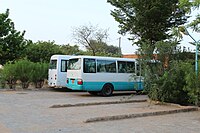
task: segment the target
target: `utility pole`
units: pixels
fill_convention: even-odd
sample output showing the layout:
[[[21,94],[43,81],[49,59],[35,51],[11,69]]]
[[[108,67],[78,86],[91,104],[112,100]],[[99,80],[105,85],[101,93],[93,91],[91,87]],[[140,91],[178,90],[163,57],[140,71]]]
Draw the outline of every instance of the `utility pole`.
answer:
[[[119,52],[120,56],[122,56],[121,49],[121,37],[117,38],[119,39]]]

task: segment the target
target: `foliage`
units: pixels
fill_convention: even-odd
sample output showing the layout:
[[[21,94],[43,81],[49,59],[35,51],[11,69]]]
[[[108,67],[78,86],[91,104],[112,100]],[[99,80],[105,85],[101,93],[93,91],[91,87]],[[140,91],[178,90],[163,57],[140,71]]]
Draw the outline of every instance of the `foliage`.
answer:
[[[170,69],[166,71],[164,71],[163,75],[157,76],[159,75],[151,75],[151,80],[152,81],[148,82],[150,79],[148,78],[145,79],[147,82],[145,82],[146,86],[148,86],[149,92],[149,97],[154,100],[158,100],[164,102],[171,102],[181,104],[188,104],[189,97],[188,95],[188,91],[183,89],[187,84],[185,79],[184,78],[186,75],[185,71],[187,71],[188,70],[184,68],[184,62],[180,61],[179,62],[175,61],[172,61],[170,64]]]
[[[90,40],[91,46],[95,49],[93,50],[95,53],[95,55],[102,56],[120,56],[121,54],[121,52],[119,48],[115,46],[111,45],[110,46],[103,42],[98,42],[94,40]],[[93,51],[89,48],[87,48],[88,51]]]
[[[188,26],[192,28],[194,31],[199,32],[200,32],[200,15],[198,11],[198,15],[197,13],[196,17]],[[199,11],[200,4],[200,0],[194,0],[190,3],[192,3],[192,6],[194,10],[198,10]]]
[[[96,56],[96,51],[94,50],[97,50],[96,45],[97,44],[102,45],[100,44],[105,43],[105,39],[107,39],[108,35],[107,30],[105,30],[101,29],[96,26],[96,27],[92,25],[83,25],[85,26],[75,27],[73,30],[73,34],[74,38],[77,42],[78,43],[82,44],[84,47],[90,51],[92,51],[92,55]]]
[[[191,103],[197,105],[199,105],[200,96],[199,93],[199,82],[198,82],[200,79],[196,79],[195,77],[194,68],[194,53],[186,52],[186,50],[179,50],[181,49],[176,47],[175,43],[169,42],[165,42],[161,41],[156,43],[157,51],[157,57],[155,57],[159,60],[157,63],[155,62],[146,63],[145,70],[145,90],[149,93],[149,97],[154,100],[158,100],[166,102],[170,102],[182,104],[186,104]]]
[[[9,10],[7,8],[7,11],[5,13],[1,13],[0,16],[0,55],[1,61],[0,59],[0,64],[2,64],[2,65],[9,61],[13,61],[22,57],[23,57],[24,53],[24,49],[25,49],[27,45],[27,41],[24,38],[25,31],[22,32],[15,30],[14,23],[9,17]]]
[[[191,26],[193,30],[197,32],[200,32],[200,15],[199,13],[196,17],[196,19],[192,21],[189,25],[190,28]]]
[[[28,88],[30,81],[30,77],[32,73],[31,73],[33,69],[32,64],[33,63],[27,60],[18,60],[20,61],[16,61],[14,65],[15,65],[17,73],[17,74],[16,78],[21,81],[22,85],[22,87],[23,89]]]
[[[4,69],[0,68],[0,88],[4,88],[5,86],[5,82],[2,76],[2,72],[3,70]]]
[[[45,79],[47,79],[48,73],[48,64],[46,63],[34,63],[26,59],[22,60],[19,60],[12,64],[10,63],[5,64],[3,68],[4,69],[0,69],[0,81],[5,84],[8,84],[10,88],[11,89],[15,89],[16,81],[19,80],[21,81],[22,88],[24,89],[29,87],[29,83],[32,82],[34,83],[36,88],[41,88],[43,85]]]
[[[1,80],[2,84],[8,84],[9,88],[11,89],[15,89],[16,81],[17,81],[17,77],[18,71],[17,73],[15,64],[10,63],[6,63],[3,68],[1,72]]]
[[[192,104],[196,105],[200,106],[200,81],[199,83],[200,79],[200,71],[197,76],[193,68],[195,67],[191,65],[189,65],[187,69],[189,71],[186,71],[187,75],[185,77],[186,82],[186,86],[183,89],[187,91],[188,91],[189,98],[189,102],[194,103]],[[200,66],[200,63],[199,64]]]
[[[36,88],[42,88],[42,87],[44,83],[44,79],[47,79],[48,73],[48,64],[46,63],[33,63],[32,65],[32,69],[31,74],[29,78],[31,82],[33,82]]]
[[[38,42],[30,44],[27,48],[26,51],[27,59],[33,62],[49,62],[50,57],[55,54],[62,54],[62,52],[59,45],[57,45],[53,42],[47,41],[49,42],[42,41],[38,41]]]
[[[116,7],[111,13],[111,14],[119,24],[121,34],[129,33],[132,37],[133,43],[139,45],[139,53],[141,58],[142,66],[144,69],[143,74],[145,77],[145,89],[148,93],[150,99],[163,101],[164,102],[171,102],[183,104],[193,103],[194,104],[199,104],[200,91],[199,90],[199,79],[195,79],[194,68],[194,61],[190,61],[194,59],[194,54],[186,51],[185,49],[181,50],[177,46],[182,38],[177,27],[186,23],[188,16],[191,12],[191,7],[199,8],[200,0],[194,0],[193,1],[187,0],[170,0],[172,1],[156,0],[158,1],[150,0],[149,1],[143,0],[138,1],[136,0],[106,0],[112,5]],[[194,26],[194,30],[198,31],[199,27],[199,14],[196,20],[192,22],[190,26]]]
[[[72,46],[68,44],[66,45],[61,45],[60,48],[63,54],[68,55],[76,55],[81,52],[81,51],[77,45]]]
[[[174,51],[174,43],[166,42],[157,42],[156,45],[158,51],[157,56],[158,62],[153,62],[149,61],[143,62],[143,63],[145,70],[144,75],[145,73],[145,89],[148,93],[150,99],[157,100],[165,102],[171,102],[181,104],[187,104],[191,103],[197,105],[199,105],[200,95],[200,83],[198,82],[200,79],[196,79],[195,76],[196,76],[194,72],[194,56],[192,56],[192,60],[191,60],[188,52],[183,52],[179,50],[175,49]]]
[[[139,0],[107,0],[111,5],[115,6],[115,8],[111,13],[111,14],[119,24],[120,30],[119,32],[122,34],[129,33],[132,37],[131,39],[136,42],[133,42],[139,46],[140,46],[142,42],[148,41],[150,46],[153,47],[152,50],[154,50],[154,47],[155,42],[167,39],[171,36],[169,31],[172,29],[170,28],[180,25],[184,24],[187,20],[187,16],[185,16],[186,11],[183,4],[183,6],[181,9],[178,5],[179,1],[177,0],[169,0],[171,1],[160,0],[154,1],[156,0],[148,0],[150,1],[143,0],[137,1]]]
[[[185,9],[186,13],[190,14],[194,12],[192,11],[199,11],[200,3],[200,0],[179,0],[179,7]],[[200,16],[199,12],[198,12],[196,16],[197,17],[193,17],[191,22],[188,23],[186,27],[191,27],[194,31],[199,32],[200,32]]]

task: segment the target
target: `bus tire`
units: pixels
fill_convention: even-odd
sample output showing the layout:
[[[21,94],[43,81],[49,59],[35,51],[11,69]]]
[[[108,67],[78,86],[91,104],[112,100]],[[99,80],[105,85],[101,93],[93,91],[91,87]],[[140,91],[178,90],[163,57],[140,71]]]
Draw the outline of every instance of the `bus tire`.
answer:
[[[99,92],[97,91],[88,91],[89,94],[97,96],[95,95],[98,95]]]
[[[105,84],[102,89],[101,91],[101,95],[106,97],[111,96],[113,92],[113,88],[112,84]]]

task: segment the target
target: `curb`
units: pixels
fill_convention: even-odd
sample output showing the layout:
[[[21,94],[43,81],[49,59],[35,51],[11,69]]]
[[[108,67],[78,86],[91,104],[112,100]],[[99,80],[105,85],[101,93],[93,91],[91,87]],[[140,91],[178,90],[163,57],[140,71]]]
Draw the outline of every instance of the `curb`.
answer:
[[[76,107],[87,106],[102,105],[113,104],[117,104],[132,103],[143,102],[147,102],[147,100],[145,99],[143,100],[128,100],[122,101],[124,100],[119,101],[115,101],[101,102],[86,103],[69,104],[57,105],[53,105],[48,108],[56,108],[71,107]]]
[[[137,118],[141,117],[154,116],[161,115],[172,114],[184,112],[198,111],[199,109],[196,107],[186,107],[188,108],[179,109],[164,111],[149,112],[145,113],[132,114],[122,115],[111,116],[99,117],[87,119],[88,120],[84,121],[84,123],[88,123],[97,122],[108,121],[119,120],[124,119]]]

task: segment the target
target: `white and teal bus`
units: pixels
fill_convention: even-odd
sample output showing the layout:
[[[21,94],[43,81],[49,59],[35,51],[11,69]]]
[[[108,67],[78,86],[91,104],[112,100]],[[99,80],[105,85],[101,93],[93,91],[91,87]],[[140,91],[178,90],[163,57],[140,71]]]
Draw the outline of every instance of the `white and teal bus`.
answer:
[[[67,76],[67,87],[73,90],[80,90],[87,91],[91,94],[95,95],[100,94],[104,96],[111,96],[113,92],[113,91],[117,90],[119,91],[132,90],[139,91],[143,90],[143,77],[139,74],[141,73],[137,62],[135,59],[121,58],[108,57],[88,56],[74,56],[69,59],[68,69]]]
[[[67,67],[68,61],[71,56],[72,55],[52,55],[50,59],[50,62],[48,74],[48,86],[52,88],[59,88],[66,87],[67,71]]]

